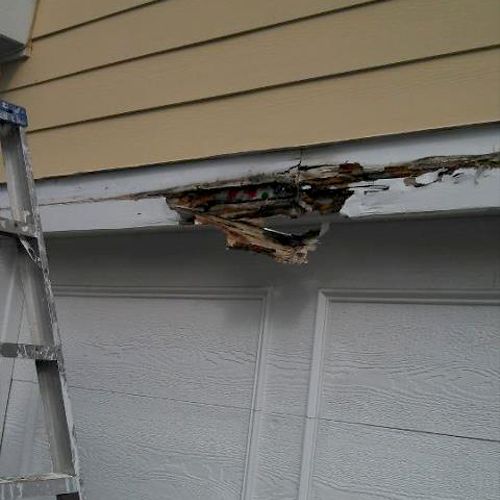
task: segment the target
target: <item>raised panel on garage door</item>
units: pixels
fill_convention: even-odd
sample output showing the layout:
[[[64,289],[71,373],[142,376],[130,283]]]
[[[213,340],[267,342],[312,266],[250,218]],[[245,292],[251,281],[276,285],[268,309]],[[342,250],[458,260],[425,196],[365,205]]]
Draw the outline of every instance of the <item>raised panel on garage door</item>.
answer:
[[[60,323],[65,335],[65,351],[75,419],[83,424],[78,429],[83,476],[89,478],[86,490],[91,498],[121,499],[126,498],[225,499],[238,499],[243,485],[247,448],[251,430],[251,414],[266,291],[261,289],[194,288],[102,287],[56,287]],[[5,445],[11,454],[9,461],[23,463],[22,449],[28,445],[23,427],[11,418]],[[32,412],[39,397],[34,393],[31,398],[11,406],[11,414]],[[16,370],[15,385],[32,384],[33,372],[24,368]]]
[[[316,408],[314,427],[305,443],[305,449],[309,454],[308,464],[304,462],[303,483],[309,483],[303,492],[303,497],[321,500],[383,497],[394,498],[495,498],[500,486],[497,470],[500,453],[500,296],[491,294],[486,297],[483,292],[376,290],[359,289],[350,294],[348,290],[322,291],[319,296],[313,365],[319,375],[310,388]]]

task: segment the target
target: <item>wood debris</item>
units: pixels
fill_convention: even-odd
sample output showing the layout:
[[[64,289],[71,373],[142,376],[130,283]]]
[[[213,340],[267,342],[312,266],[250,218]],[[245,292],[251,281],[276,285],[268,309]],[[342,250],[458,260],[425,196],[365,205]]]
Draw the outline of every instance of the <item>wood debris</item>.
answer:
[[[233,220],[212,215],[196,214],[195,219],[197,223],[214,225],[226,234],[226,244],[228,248],[253,251],[271,256],[276,261],[281,263],[302,264],[307,262],[308,252],[315,249],[322,230],[311,230],[299,235],[286,233],[263,227],[253,222]]]

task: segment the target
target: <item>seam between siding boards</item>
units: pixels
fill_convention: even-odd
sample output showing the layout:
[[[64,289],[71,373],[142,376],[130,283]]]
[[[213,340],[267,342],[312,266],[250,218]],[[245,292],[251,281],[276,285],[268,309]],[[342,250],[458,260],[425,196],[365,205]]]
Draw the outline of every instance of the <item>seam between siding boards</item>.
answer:
[[[421,434],[439,437],[445,437],[493,443],[500,443],[500,440],[457,434],[442,433],[409,428],[393,427],[354,421],[336,419],[332,419],[324,417],[319,417],[315,419],[319,422],[328,422],[336,424],[375,428],[404,433],[415,434]],[[92,392],[105,393],[146,399],[168,401],[176,403],[187,404],[204,407],[225,408],[235,410],[249,411],[249,407],[243,407],[219,404],[215,404],[169,398],[163,396],[143,394],[109,389],[103,389],[92,387],[88,387],[70,384],[69,388]],[[259,412],[263,415],[273,415],[279,417],[307,420],[307,417],[303,415],[277,411],[263,411]],[[25,379],[12,378],[12,382],[27,384],[38,386],[38,382]]]
[[[68,384],[68,388],[83,390],[93,392],[106,393],[146,399],[167,401],[177,403],[193,405],[203,407],[223,408],[248,412],[252,409],[248,406],[237,406],[225,404],[200,402],[196,401],[185,400],[158,395],[146,394],[110,389],[103,389],[96,387],[89,387],[80,385]],[[26,383],[36,385],[38,385],[37,382],[24,379],[13,378],[12,380],[16,382]]]
[[[375,424],[371,424],[363,422],[349,421],[325,418],[326,417],[319,417],[317,421],[323,421],[332,423],[349,425],[366,427],[406,433],[412,433],[428,435],[440,437],[447,437],[492,443],[500,443],[500,440],[490,438],[476,437],[457,434],[442,433],[408,428],[394,427]]]

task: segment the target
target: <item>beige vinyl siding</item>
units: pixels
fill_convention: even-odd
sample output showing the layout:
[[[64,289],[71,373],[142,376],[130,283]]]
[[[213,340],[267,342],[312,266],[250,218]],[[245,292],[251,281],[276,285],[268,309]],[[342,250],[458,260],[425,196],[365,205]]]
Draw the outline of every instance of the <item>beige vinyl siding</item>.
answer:
[[[229,38],[217,42],[131,61],[5,93],[7,99],[24,104],[30,111],[31,131],[112,115],[167,106],[327,76],[332,76],[422,58],[427,58],[492,45],[498,41],[499,25],[494,15],[496,7],[492,2],[489,6],[491,15],[482,23],[485,13],[470,1],[454,0],[459,8],[451,12],[446,3],[433,0],[408,1],[404,0],[396,11],[390,1],[372,6],[367,19],[367,9],[352,9],[282,26],[275,29],[255,32],[242,38]],[[425,23],[421,22],[433,4],[433,16]],[[353,30],[352,26],[363,26],[363,34]],[[468,25],[481,26],[479,30],[468,30]],[[390,17],[391,21],[390,30],[386,24]],[[320,47],[333,49],[318,51]]]
[[[36,172],[40,177],[119,168],[259,150],[280,148],[500,120],[500,54],[491,47],[500,45],[500,3],[496,0],[388,0],[384,1],[332,0],[170,0],[152,2],[130,9],[131,1],[107,0],[80,10],[84,24],[34,40],[32,57],[22,64],[6,65],[0,85],[5,98],[28,107],[30,118],[30,137]],[[96,16],[113,10],[114,14],[88,23],[90,11]],[[41,0],[41,9],[60,1]],[[78,24],[76,16],[64,22]]]
[[[48,0],[39,1],[39,9],[37,15],[37,22],[33,34],[33,38],[44,36],[52,33],[107,16],[122,12],[126,10],[158,0]]]
[[[458,55],[343,77],[325,79],[226,98],[133,114],[31,133],[30,140],[37,163],[49,174],[59,175],[74,172],[86,172],[102,168],[117,168],[250,151],[319,143],[426,129],[431,126],[442,127],[492,121],[499,119],[500,99],[499,85],[500,73],[500,49]]]
[[[368,1],[363,0],[170,0],[145,4],[141,9],[132,10],[44,38],[34,40],[32,57],[21,65],[14,64],[4,66],[4,77],[0,83],[0,91],[28,85],[90,69],[186,46],[265,27],[303,17]]]

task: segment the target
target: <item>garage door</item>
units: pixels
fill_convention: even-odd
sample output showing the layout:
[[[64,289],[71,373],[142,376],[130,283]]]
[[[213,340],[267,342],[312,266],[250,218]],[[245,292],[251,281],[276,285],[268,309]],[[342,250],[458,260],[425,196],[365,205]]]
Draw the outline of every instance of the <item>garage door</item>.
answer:
[[[212,231],[128,234],[52,239],[49,247],[84,477],[88,500],[243,500],[500,499],[500,218],[484,218],[334,224],[307,266],[282,266],[263,256],[224,250],[223,237]],[[49,469],[37,392],[29,366],[16,365],[0,458],[0,474]]]

